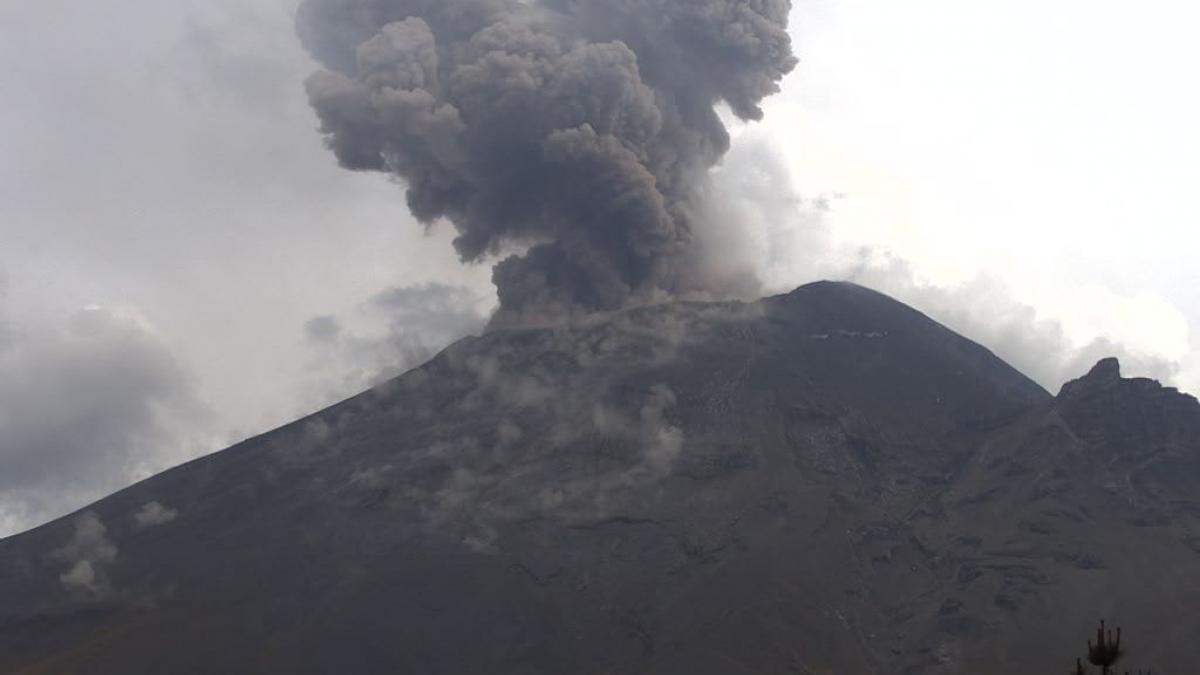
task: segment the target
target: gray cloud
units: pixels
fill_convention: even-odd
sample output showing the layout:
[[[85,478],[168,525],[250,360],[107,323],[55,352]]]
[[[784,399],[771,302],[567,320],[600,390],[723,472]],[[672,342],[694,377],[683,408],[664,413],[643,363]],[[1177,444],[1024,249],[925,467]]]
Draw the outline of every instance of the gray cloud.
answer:
[[[778,81],[796,65],[787,31],[789,0],[649,0],[583,3],[564,0],[304,0],[296,23],[304,44],[327,68],[308,79],[308,92],[331,148],[345,168],[390,173],[405,180],[411,212],[427,224],[446,217],[459,232],[454,247],[467,262],[509,254],[493,271],[500,301],[499,323],[545,319],[572,312],[614,308],[663,295],[718,290],[693,259],[702,248],[694,224],[708,172],[729,148],[729,136],[714,107],[724,101],[741,118],[758,119],[760,100],[778,90]]]
[[[304,334],[307,341],[316,344],[323,345],[337,342],[342,333],[342,326],[335,316],[329,315],[315,316],[304,324]]]
[[[487,320],[487,303],[471,290],[463,287],[429,283],[388,289],[376,294],[351,315],[341,318],[331,315],[315,316],[304,325],[305,341],[320,356],[314,372],[316,381],[310,385],[320,404],[346,397],[416,367],[456,340],[481,332]]]
[[[828,213],[843,196],[836,194],[803,195],[797,191],[785,159],[777,149],[777,140],[762,132],[744,130],[713,175],[713,179],[698,226],[711,244],[709,252],[701,261],[709,270],[708,275],[729,277],[731,286],[747,270],[753,270],[754,276],[768,292],[787,292],[804,282],[843,276],[845,268],[827,220]],[[743,280],[748,290],[763,291]],[[737,223],[739,227],[732,231],[728,223]]]
[[[197,452],[201,439],[188,433],[206,422],[205,411],[194,396],[190,377],[164,341],[136,315],[97,308],[80,311],[60,321],[32,319],[11,322],[9,340],[0,347],[0,535],[64,513]]]

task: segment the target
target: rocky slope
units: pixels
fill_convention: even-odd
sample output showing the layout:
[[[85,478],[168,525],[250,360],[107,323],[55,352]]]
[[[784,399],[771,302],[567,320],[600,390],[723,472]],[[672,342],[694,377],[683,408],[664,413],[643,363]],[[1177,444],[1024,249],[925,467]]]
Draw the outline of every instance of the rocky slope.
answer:
[[[1200,596],[1200,403],[1150,381],[1121,379],[1117,363],[1106,360],[1055,398],[985,350],[897,302],[852,284],[820,283],[753,304],[676,304],[636,310],[561,329],[497,332],[464,341],[399,379],[297,423],[155,477],[57,522],[0,543],[0,673],[148,673],[847,674],[1055,672],[1072,664],[1082,638],[1101,614],[1125,625],[1138,663],[1165,675],[1194,672]]]

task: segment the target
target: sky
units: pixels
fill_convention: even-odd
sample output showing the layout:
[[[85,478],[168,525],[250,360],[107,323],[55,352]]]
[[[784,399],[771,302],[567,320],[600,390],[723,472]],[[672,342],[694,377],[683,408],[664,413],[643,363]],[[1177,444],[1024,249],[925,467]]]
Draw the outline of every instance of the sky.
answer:
[[[489,263],[461,264],[452,249],[450,227],[418,225],[406,208],[402,186],[380,175],[344,171],[324,147],[302,83],[316,67],[294,37],[294,0],[45,0],[0,4],[0,303],[0,536],[31,528],[162,469],[280,425],[411,367],[457,337],[479,330],[495,302]],[[811,0],[794,4],[791,30],[801,62],[755,124],[730,120],[735,147],[714,174],[714,194],[752,228],[741,254],[751,257],[769,293],[823,277],[852,278],[894,295],[997,351],[1052,391],[1109,353],[1122,355],[1127,374],[1155,376],[1189,391],[1200,391],[1200,271],[1191,263],[1200,213],[1187,191],[1200,177],[1200,95],[1185,83],[1200,48],[1188,34],[1200,10],[1179,2],[1114,3],[920,0]]]

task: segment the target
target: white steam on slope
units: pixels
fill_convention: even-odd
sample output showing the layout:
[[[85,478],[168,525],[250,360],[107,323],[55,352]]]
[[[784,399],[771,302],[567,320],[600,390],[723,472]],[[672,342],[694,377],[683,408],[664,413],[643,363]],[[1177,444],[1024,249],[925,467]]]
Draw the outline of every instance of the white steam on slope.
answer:
[[[66,565],[66,570],[59,577],[61,583],[68,591],[79,592],[96,597],[105,596],[112,590],[107,575],[107,567],[116,560],[119,554],[119,548],[107,537],[107,528],[97,515],[89,512],[78,516],[74,522],[74,533],[71,539],[61,548],[54,552],[53,557]]]

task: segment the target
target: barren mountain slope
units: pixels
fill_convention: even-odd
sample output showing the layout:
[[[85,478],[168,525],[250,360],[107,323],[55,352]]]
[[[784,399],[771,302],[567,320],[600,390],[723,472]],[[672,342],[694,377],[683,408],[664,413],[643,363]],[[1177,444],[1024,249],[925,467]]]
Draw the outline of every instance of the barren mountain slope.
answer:
[[[0,542],[0,673],[596,673],[1010,673],[1066,667],[1099,612],[1127,625],[1141,664],[1165,675],[1186,674],[1200,607],[1200,404],[1146,380],[1123,380],[1110,361],[1054,397],[980,347],[893,300],[850,284],[820,283],[753,304],[675,304],[629,311],[562,329],[494,332],[459,344],[391,383],[274,432],[162,474],[38,530]]]

